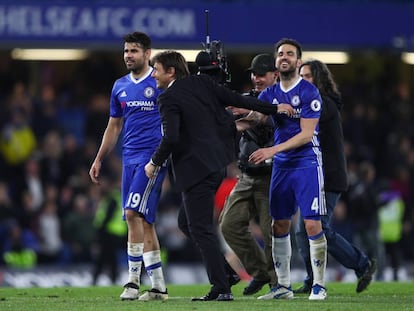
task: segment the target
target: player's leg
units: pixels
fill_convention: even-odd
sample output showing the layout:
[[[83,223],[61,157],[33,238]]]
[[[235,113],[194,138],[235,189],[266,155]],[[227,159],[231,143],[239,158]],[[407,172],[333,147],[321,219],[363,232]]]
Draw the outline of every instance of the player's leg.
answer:
[[[320,300],[326,298],[325,281],[325,277],[327,254],[327,242],[324,234],[322,228],[320,220],[316,220],[305,218],[305,226],[309,231],[307,229],[309,241],[310,258],[312,266],[312,270],[314,278],[312,286],[312,291],[309,300]],[[314,234],[317,230],[320,233]]]
[[[149,180],[146,176],[142,165],[140,165],[136,172],[133,184],[133,186],[137,193],[141,193],[141,197],[138,204],[139,206],[139,212],[143,219],[142,223],[144,240],[143,257],[144,266],[151,283],[151,289],[140,295],[139,300],[166,300],[168,296],[162,267],[160,247],[155,227],[155,218],[161,194],[162,185],[165,177],[166,171],[166,167],[160,167],[155,171],[156,177]]]
[[[144,239],[143,224],[143,219],[137,211],[137,201],[140,196],[140,194],[134,191],[131,185],[134,179],[136,165],[128,165],[123,167],[122,180],[122,197],[124,213],[123,217],[127,224],[128,230],[127,246],[128,266],[128,280],[120,297],[123,300],[131,300],[138,299],[139,295],[140,277],[143,258]]]
[[[325,280],[325,276],[327,256],[327,242],[322,228],[321,215],[326,215],[326,208],[325,195],[323,191],[323,175],[321,167],[312,167],[295,171],[297,183],[296,184],[297,202],[304,220],[306,230],[309,240],[310,257],[314,280],[313,279],[312,291],[309,297],[310,300],[321,300],[326,298]],[[308,182],[304,183],[305,179]]]
[[[145,238],[144,251],[143,258],[146,271],[150,279],[151,283],[151,289],[140,296],[139,300],[164,300],[168,299],[168,293],[166,287],[162,266],[161,257],[160,247],[154,224],[150,224],[146,222],[144,224],[144,232]]]
[[[273,219],[272,230],[272,248],[273,260],[278,281],[277,286],[272,288],[270,292],[265,295],[257,297],[259,299],[293,299],[293,292],[291,288],[290,263],[292,253],[290,235],[291,218],[295,211],[296,204],[294,194],[291,185],[292,185],[289,171],[277,169],[272,172],[272,179],[270,187],[270,212]]]
[[[273,258],[276,274],[278,277],[278,284],[270,290],[270,292],[262,296],[259,296],[258,299],[266,300],[269,299],[292,299],[294,295],[291,286],[290,264],[292,252],[289,230],[291,224],[291,220],[273,220],[273,231],[274,233],[272,241],[272,248]],[[281,234],[287,230],[289,233]]]
[[[131,300],[138,299],[139,295],[139,291],[141,270],[143,259],[143,251],[144,245],[143,240],[144,236],[143,227],[143,218],[136,212],[132,210],[125,210],[125,218],[127,223],[128,229],[127,255],[128,257],[128,281],[124,286],[124,290],[120,297],[123,300]]]

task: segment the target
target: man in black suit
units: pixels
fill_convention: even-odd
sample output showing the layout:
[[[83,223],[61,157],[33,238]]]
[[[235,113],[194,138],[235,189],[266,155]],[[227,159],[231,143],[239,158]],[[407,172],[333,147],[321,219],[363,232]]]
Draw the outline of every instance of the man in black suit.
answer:
[[[202,297],[191,299],[201,301],[226,301],[233,300],[229,282],[225,270],[225,258],[221,252],[213,221],[214,205],[214,194],[225,176],[225,169],[228,164],[235,160],[235,145],[236,131],[233,116],[226,110],[226,106],[235,106],[254,110],[267,114],[286,113],[290,115],[294,111],[286,104],[273,105],[260,101],[255,98],[240,95],[220,85],[207,75],[190,75],[185,59],[180,53],[173,51],[166,51],[158,54],[152,59],[154,70],[152,75],[157,82],[157,87],[166,90],[157,98],[162,121],[163,135],[161,142],[145,169],[147,175],[150,179],[157,167],[162,165],[166,160],[170,159],[171,176],[177,190],[182,191],[183,206],[179,218],[179,226],[182,231],[195,242],[201,253],[212,288],[208,294]]]

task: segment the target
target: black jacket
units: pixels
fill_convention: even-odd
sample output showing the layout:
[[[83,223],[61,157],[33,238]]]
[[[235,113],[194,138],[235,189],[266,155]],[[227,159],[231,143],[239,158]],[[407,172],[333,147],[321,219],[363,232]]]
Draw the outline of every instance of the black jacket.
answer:
[[[211,173],[219,171],[235,160],[235,149],[236,131],[233,115],[224,108],[228,106],[235,106],[254,110],[267,114],[277,113],[277,108],[273,105],[256,99],[256,98],[243,96],[226,88],[213,81],[209,76],[197,75],[177,80],[157,98],[163,127],[163,136],[159,146],[151,158],[156,165],[161,165],[170,157],[172,179],[177,190],[182,191],[187,189],[201,180]]]
[[[252,176],[262,176],[271,174],[272,168],[272,161],[266,161],[256,164],[249,162],[249,156],[258,149],[273,146],[274,142],[274,124],[272,118],[267,118],[266,122],[258,124],[242,132],[239,142],[238,166],[241,171]],[[257,97],[260,93],[253,89],[248,93],[242,94],[245,96],[250,96]]]
[[[323,102],[320,120],[319,121],[319,137],[322,154],[325,186],[325,191],[332,192],[345,192],[348,188],[347,171],[346,160],[344,150],[344,140],[340,110],[341,104],[340,99],[329,96],[321,95]]]

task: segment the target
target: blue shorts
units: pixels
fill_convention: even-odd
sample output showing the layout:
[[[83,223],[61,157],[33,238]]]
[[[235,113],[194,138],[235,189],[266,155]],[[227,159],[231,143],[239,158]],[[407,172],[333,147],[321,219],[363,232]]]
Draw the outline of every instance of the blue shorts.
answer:
[[[270,214],[274,220],[290,219],[296,212],[299,207],[304,219],[309,218],[316,220],[320,219],[320,215],[326,215],[326,208],[324,190],[323,172],[321,167],[308,167],[304,168],[288,169],[273,168],[271,184],[270,185]]]
[[[154,223],[157,210],[160,198],[163,181],[166,174],[166,167],[157,167],[156,177],[151,179],[148,178],[145,173],[144,168],[147,162],[142,162],[142,163],[123,166],[122,183],[122,199],[124,212],[122,217],[125,221],[125,209],[133,210],[143,215],[144,219],[149,223]]]

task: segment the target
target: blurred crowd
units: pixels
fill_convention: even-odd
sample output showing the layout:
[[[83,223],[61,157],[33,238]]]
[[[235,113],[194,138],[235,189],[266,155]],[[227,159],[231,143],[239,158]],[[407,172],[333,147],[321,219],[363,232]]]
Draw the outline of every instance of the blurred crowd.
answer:
[[[0,74],[0,266],[22,269],[44,264],[60,265],[82,263],[92,263],[96,259],[99,240],[95,216],[100,203],[108,192],[106,188],[91,184],[88,173],[108,120],[109,95],[113,80],[119,76],[114,64],[105,67],[97,59],[82,68],[72,83],[57,87],[55,81],[58,77],[45,66],[38,77],[34,80],[20,78],[11,63],[4,65]],[[339,83],[344,99],[343,122],[349,173],[349,191],[343,194],[336,210],[334,223],[336,230],[365,250],[370,257],[378,259],[379,267],[377,278],[381,280],[384,267],[391,266],[394,273],[393,278],[398,280],[398,268],[405,262],[414,262],[414,212],[412,191],[414,186],[414,107],[409,84],[402,82],[394,85],[385,80],[375,80],[376,88],[362,76],[360,80],[346,84]],[[167,263],[180,262],[200,262],[200,257],[192,245],[178,229],[176,221],[181,198],[171,187],[167,179],[165,183],[157,220],[157,228]],[[112,183],[112,188],[117,188],[120,171],[120,151],[118,147],[104,163],[104,174]],[[119,248],[125,247],[127,241],[120,239]]]

